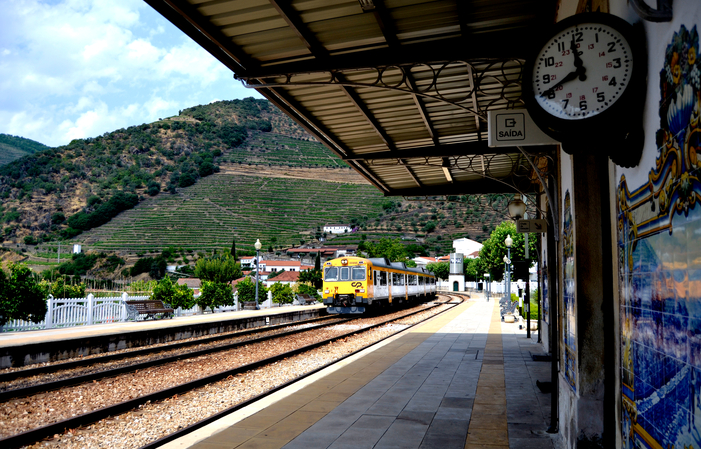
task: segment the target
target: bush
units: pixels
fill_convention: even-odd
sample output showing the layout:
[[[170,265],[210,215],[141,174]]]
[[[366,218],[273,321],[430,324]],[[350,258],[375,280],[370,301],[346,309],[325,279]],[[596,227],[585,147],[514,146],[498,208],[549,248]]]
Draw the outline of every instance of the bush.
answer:
[[[173,308],[181,307],[184,309],[190,309],[195,305],[194,292],[185,285],[181,285],[173,284],[170,278],[166,276],[158,282],[154,288],[150,299],[157,300],[167,303]]]
[[[234,303],[233,293],[231,285],[227,283],[204,281],[202,283],[201,295],[196,300],[197,304],[202,308],[203,313],[208,306],[213,311],[214,308],[227,305],[233,305]]]
[[[291,287],[287,284],[283,284],[276,282],[269,288],[272,293],[272,298],[273,302],[281,304],[291,304],[294,300],[294,293]]]
[[[8,321],[16,319],[39,323],[44,319],[47,311],[46,299],[47,293],[36,280],[31,271],[27,266],[19,264],[10,264],[10,277],[8,278],[3,270],[0,270],[0,326],[6,324]]]

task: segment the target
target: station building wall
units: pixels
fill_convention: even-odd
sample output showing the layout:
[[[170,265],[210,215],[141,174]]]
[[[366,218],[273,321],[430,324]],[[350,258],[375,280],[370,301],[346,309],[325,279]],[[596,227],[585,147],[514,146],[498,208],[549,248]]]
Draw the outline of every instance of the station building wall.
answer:
[[[612,419],[616,424],[616,448],[701,448],[701,154],[701,0],[674,0],[672,21],[656,23],[642,20],[647,42],[648,76],[644,121],[645,141],[642,158],[635,168],[622,168],[609,162],[607,167],[597,166],[591,158],[559,154],[558,207],[559,234],[557,278],[559,363],[559,435],[564,447],[609,447]],[[634,23],[641,21],[626,0],[610,0],[609,11]],[[611,259],[608,268],[612,286],[606,286],[606,263],[601,276],[590,273],[599,269],[594,255],[600,242],[611,247],[597,253]],[[608,197],[596,198],[596,182],[603,179],[608,185]],[[613,390],[616,411],[607,410],[606,396]],[[595,221],[593,203],[601,200],[601,220]],[[571,2],[563,1],[561,9],[571,16]],[[614,370],[606,358],[614,351]],[[551,324],[546,315],[545,330]],[[551,306],[544,301],[544,312]]]
[[[699,33],[701,29],[701,2],[693,0],[674,0],[674,20],[664,23],[645,23],[648,49],[648,86],[645,116],[645,146],[641,163],[633,169],[615,168],[616,225],[617,229],[620,376],[618,394],[620,402],[620,439],[622,447],[701,448],[701,175],[699,171],[701,146],[701,67]]]

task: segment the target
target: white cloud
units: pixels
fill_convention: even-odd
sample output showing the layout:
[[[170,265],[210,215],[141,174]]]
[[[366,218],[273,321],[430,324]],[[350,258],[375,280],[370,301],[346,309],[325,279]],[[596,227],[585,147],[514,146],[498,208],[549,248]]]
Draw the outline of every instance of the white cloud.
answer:
[[[261,97],[254,91],[243,88],[232,77],[231,72],[140,0],[121,0],[117,3],[98,0],[62,0],[50,5],[39,0],[5,0],[0,22],[0,132],[24,136],[54,146],[68,143],[71,139],[94,136],[119,128],[152,121],[160,117],[177,114],[178,110],[198,104],[206,104],[217,98]]]

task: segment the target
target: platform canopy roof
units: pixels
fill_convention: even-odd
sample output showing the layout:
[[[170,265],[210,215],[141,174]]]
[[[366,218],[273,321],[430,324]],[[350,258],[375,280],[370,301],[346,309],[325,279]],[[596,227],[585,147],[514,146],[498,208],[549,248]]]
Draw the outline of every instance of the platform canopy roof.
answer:
[[[145,0],[231,70],[235,78],[258,91],[305,128],[386,195],[425,196],[479,193],[532,192],[536,185],[532,167],[548,165],[543,152],[526,155],[516,148],[487,148],[487,110],[521,108],[521,73],[529,43],[554,21],[557,2],[547,0]]]

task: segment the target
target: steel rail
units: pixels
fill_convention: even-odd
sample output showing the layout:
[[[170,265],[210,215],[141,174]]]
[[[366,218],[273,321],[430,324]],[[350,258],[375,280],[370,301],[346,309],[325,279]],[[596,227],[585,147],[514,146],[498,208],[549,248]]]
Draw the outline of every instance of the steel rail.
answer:
[[[184,428],[141,447],[140,449],[155,449],[195,431],[232,413],[256,402],[272,394],[340,362],[382,342],[396,335],[452,309],[452,307],[436,315],[427,318],[391,334],[384,338],[323,365],[311,371],[273,388],[263,393],[245,401],[235,405]],[[375,327],[407,317],[404,316],[367,328],[352,332],[341,337],[333,337],[336,339],[362,332]],[[456,304],[449,301],[435,305],[451,305],[454,307],[464,302],[465,298],[459,298],[460,302]]]
[[[7,449],[19,447],[31,444],[51,436],[62,433],[67,429],[76,428],[94,423],[102,419],[124,413],[148,402],[153,402],[165,399],[227,378],[277,362],[286,358],[292,357],[341,339],[374,329],[394,321],[400,320],[416,314],[421,313],[444,304],[436,304],[437,305],[399,317],[390,319],[358,330],[349,332],[264,359],[168,388],[96,410],[4,438],[0,440],[0,447]],[[427,320],[422,320],[421,322],[407,326],[410,328]],[[176,432],[176,434],[192,427],[191,426]],[[297,380],[304,378],[309,374],[300,376]],[[406,329],[391,334],[388,338]],[[170,436],[166,436],[158,441],[164,440]],[[275,338],[282,335],[276,333]],[[270,390],[266,395],[274,392]]]
[[[160,346],[149,347],[117,354],[108,354],[101,356],[48,365],[3,373],[0,373],[0,383],[7,382],[21,378],[28,377],[81,367],[123,359],[131,358],[150,354],[165,351],[175,350],[197,345],[211,343],[217,341],[278,329],[284,327],[337,318],[338,317],[326,316],[263,327],[259,327],[237,331],[230,333],[201,338],[186,342],[175,342]]]
[[[19,397],[26,397],[41,392],[50,391],[116,376],[130,372],[144,369],[177,361],[232,349],[242,346],[266,341],[272,339],[292,335],[306,331],[349,321],[354,318],[350,318],[328,323],[320,323],[319,326],[293,330],[223,345],[211,347],[182,354],[178,354],[157,359],[150,360],[112,369],[58,380],[0,392],[0,403]]]

